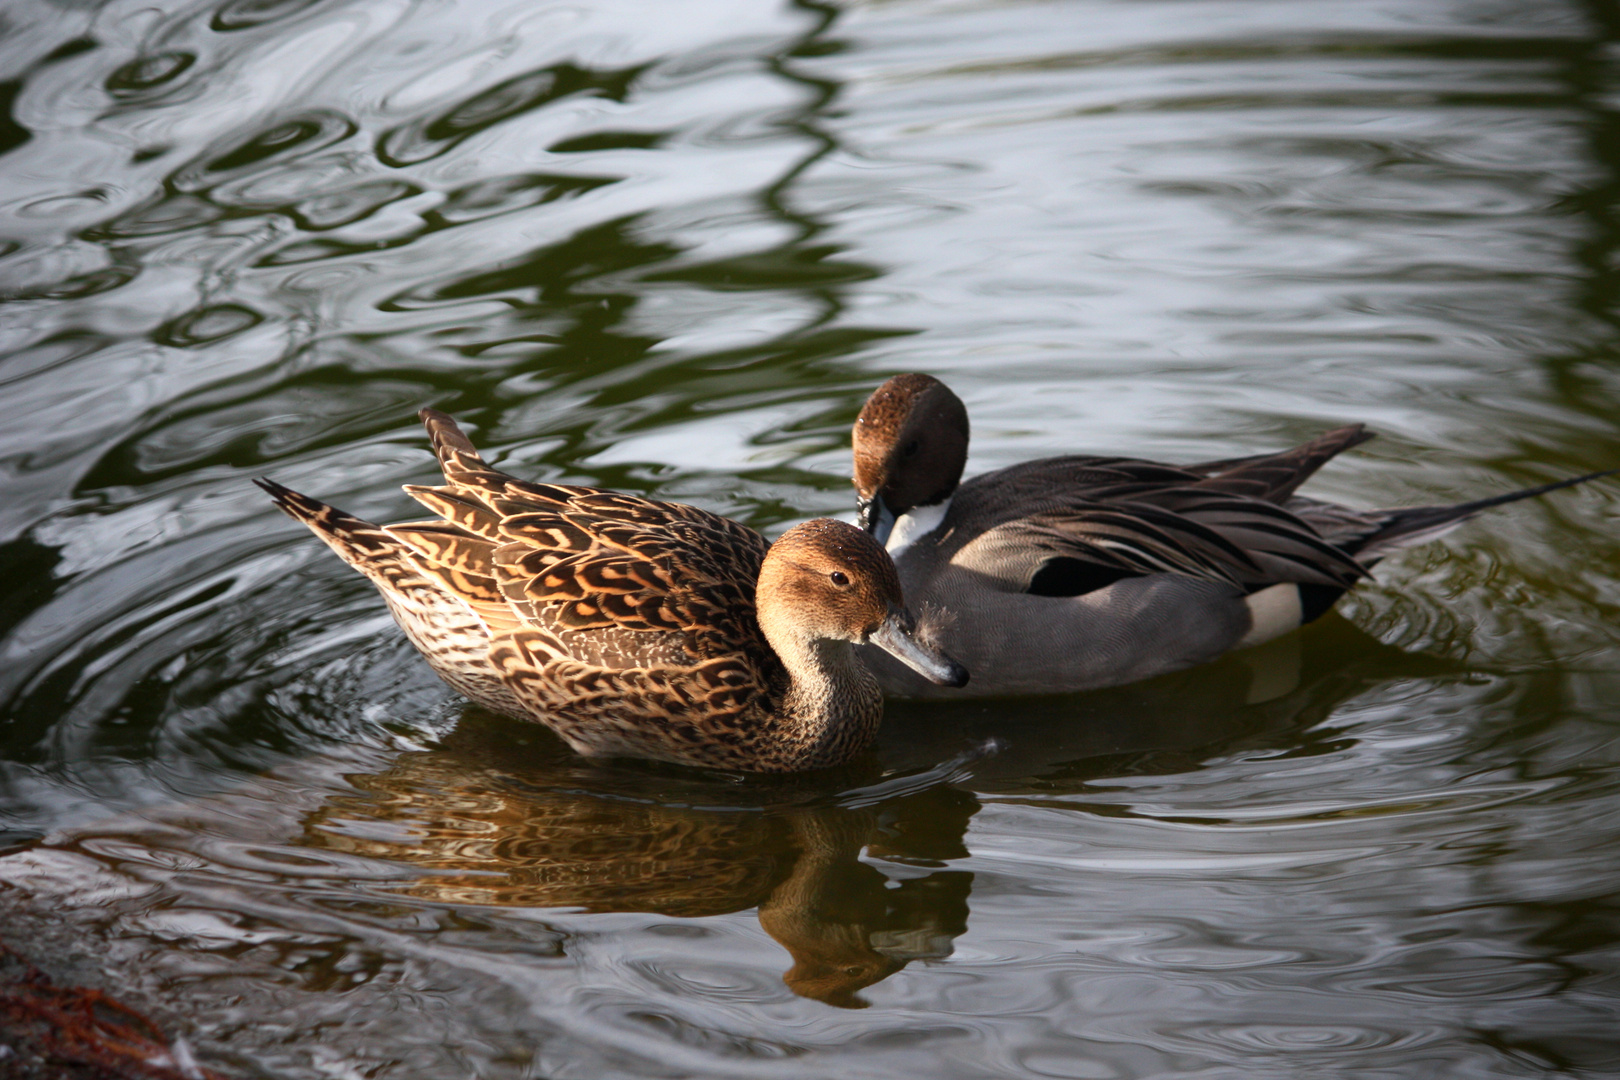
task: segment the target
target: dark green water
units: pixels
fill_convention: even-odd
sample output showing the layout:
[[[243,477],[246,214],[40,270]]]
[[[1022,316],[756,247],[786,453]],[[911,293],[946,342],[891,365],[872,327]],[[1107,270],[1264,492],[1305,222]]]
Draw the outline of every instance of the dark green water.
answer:
[[[733,3],[236,0],[193,5],[33,1],[0,8],[0,938],[160,1013],[208,1062],[249,1075],[300,1078],[1614,1077],[1620,1067],[1620,511],[1612,481],[1506,510],[1396,560],[1322,625],[1207,669],[1101,695],[938,708],[893,706],[877,750],[840,773],[763,782],[633,762],[588,764],[542,731],[465,708],[414,657],[372,591],[248,483],[263,474],[384,521],[414,513],[396,485],[433,475],[414,410],[449,409],[508,471],[689,500],[773,532],[818,513],[852,516],[847,427],[885,374],[926,369],[954,385],[975,417],[973,471],[1067,450],[1192,460],[1272,449],[1356,419],[1382,436],[1330,468],[1311,491],[1362,505],[1451,501],[1620,463],[1620,17],[1610,5],[1505,0]]]

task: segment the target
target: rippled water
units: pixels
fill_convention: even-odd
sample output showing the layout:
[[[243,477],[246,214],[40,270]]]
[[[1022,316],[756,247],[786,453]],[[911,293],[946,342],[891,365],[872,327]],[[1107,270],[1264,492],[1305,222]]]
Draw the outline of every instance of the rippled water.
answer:
[[[0,701],[0,937],[153,1011],[219,1068],[275,1077],[1486,1077],[1615,1075],[1620,1062],[1620,507],[1613,482],[1514,507],[1397,560],[1321,625],[1208,668],[1118,691],[1029,702],[891,707],[878,749],[845,771],[772,781],[573,756],[545,731],[478,713],[449,695],[401,639],[373,592],[247,483],[262,473],[383,520],[412,513],[396,485],[432,476],[415,409],[451,410],[507,470],[689,500],[774,532],[810,515],[850,513],[847,426],[883,375],[925,369],[950,381],[973,411],[975,471],[1069,449],[1191,460],[1259,451],[1363,419],[1383,437],[1332,466],[1312,490],[1363,505],[1448,501],[1620,463],[1620,20],[1608,5],[1498,1],[912,0],[846,4],[248,0],[186,4],[56,2],[0,9]]]

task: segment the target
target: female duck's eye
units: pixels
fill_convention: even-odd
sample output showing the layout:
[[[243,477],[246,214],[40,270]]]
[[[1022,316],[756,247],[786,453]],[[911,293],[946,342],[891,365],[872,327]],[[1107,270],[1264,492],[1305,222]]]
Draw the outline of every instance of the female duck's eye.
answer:
[[[842,571],[833,571],[830,576],[833,583],[841,587],[849,585],[849,578]]]
[[[909,458],[915,455],[920,448],[918,440],[912,440],[905,445],[902,450],[902,455]]]

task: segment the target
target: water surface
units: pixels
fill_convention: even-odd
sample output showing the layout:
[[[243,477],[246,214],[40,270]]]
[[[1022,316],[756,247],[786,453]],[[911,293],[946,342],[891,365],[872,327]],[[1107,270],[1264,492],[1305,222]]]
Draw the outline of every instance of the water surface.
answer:
[[[768,779],[576,757],[542,729],[478,713],[441,687],[394,628],[374,592],[251,487],[262,474],[384,521],[415,513],[396,485],[433,476],[415,409],[445,408],[510,472],[688,500],[774,533],[812,515],[852,515],[847,431],[866,394],[888,373],[925,369],[949,381],[973,413],[973,471],[1067,450],[1203,459],[1272,449],[1357,419],[1381,434],[1313,482],[1313,492],[1367,506],[1465,499],[1620,463],[1618,21],[1606,5],[1502,0],[1259,3],[1230,0],[902,0],[847,4],[214,0],[208,3],[11,4],[0,18],[0,867],[0,937],[157,1013],[218,1068],[274,1077],[1598,1077],[1620,1072],[1620,516],[1613,483],[1516,506],[1390,562],[1333,617],[1277,644],[1135,688],[1034,701],[891,707],[878,747],[835,773]]]

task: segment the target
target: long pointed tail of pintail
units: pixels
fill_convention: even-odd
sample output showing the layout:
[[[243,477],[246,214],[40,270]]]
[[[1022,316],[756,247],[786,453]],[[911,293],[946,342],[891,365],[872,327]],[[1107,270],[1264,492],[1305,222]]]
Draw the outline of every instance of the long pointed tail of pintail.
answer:
[[[329,505],[286,487],[267,478],[262,477],[252,480],[256,485],[269,494],[277,507],[295,519],[307,524],[320,521],[330,515],[342,513]]]
[[[402,587],[418,576],[408,557],[406,546],[379,526],[265,478],[255,478],[254,483],[268,493],[281,510],[304,524],[345,561],[380,584]]]
[[[381,537],[387,537],[378,526],[347,513],[331,505],[286,487],[267,478],[255,478],[253,483],[269,494],[279,509],[306,525],[330,544],[332,536],[347,542],[352,538],[374,533]]]
[[[1620,473],[1620,469],[1608,469],[1485,498],[1452,505],[1409,507],[1385,511],[1386,516],[1381,526],[1360,540],[1352,552],[1362,562],[1381,557],[1398,549],[1435,539],[1487,509],[1539,496]]]

